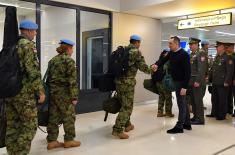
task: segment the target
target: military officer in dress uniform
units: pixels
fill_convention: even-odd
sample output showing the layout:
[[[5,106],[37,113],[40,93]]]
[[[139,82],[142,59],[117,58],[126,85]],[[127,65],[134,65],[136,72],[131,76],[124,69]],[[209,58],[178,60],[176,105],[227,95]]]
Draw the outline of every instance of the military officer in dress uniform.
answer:
[[[235,76],[233,76],[233,81],[229,87],[228,98],[228,114],[230,117],[233,113],[234,112],[233,107],[233,97],[235,94],[234,95],[235,88],[234,90],[235,86]],[[227,55],[231,56],[234,62],[235,60],[234,45],[234,43],[225,43],[225,48]]]
[[[212,117],[216,117],[217,120],[223,120],[226,118],[227,108],[228,107],[227,102],[227,98],[228,94],[229,86],[232,82],[233,77],[234,65],[233,59],[229,56],[227,55],[225,51],[225,47],[224,43],[216,41],[216,46],[217,54],[213,63],[212,70],[210,73],[210,75],[212,79],[212,111],[210,116]]]
[[[203,100],[204,90],[206,83],[205,79],[206,79],[207,58],[207,56],[205,52],[200,50],[199,47],[200,40],[196,38],[190,38],[189,44],[191,51],[190,59],[191,67],[191,76],[189,84],[190,93],[189,94],[191,100],[192,106],[192,110],[194,115],[192,119],[191,120],[191,124],[194,125],[204,125],[205,121],[204,119],[204,115]]]

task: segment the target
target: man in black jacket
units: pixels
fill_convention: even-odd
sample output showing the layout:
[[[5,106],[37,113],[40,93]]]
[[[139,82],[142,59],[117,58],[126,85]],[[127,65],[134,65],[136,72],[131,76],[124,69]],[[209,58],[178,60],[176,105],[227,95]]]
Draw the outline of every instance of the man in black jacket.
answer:
[[[186,93],[188,86],[191,74],[190,59],[189,55],[185,52],[185,50],[180,47],[180,39],[176,36],[170,38],[169,43],[170,53],[165,57],[156,63],[156,65],[160,67],[162,66],[169,60],[171,70],[171,74],[176,86],[176,91],[177,103],[179,110],[178,122],[177,123],[174,128],[171,129],[166,132],[170,134],[183,133],[183,129],[190,130],[192,130],[190,120],[190,116],[186,101]]]

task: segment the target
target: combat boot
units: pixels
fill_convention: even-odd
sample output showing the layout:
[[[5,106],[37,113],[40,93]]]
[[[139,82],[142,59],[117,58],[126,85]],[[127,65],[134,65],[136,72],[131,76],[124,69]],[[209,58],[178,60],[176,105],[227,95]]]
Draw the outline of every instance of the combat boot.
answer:
[[[166,117],[174,117],[174,114],[170,113],[166,113]]]
[[[121,139],[129,139],[129,136],[123,132],[119,133],[113,131],[112,134],[112,135]]]
[[[134,130],[134,125],[131,124],[125,128],[125,132],[131,132],[129,131]]]
[[[157,114],[157,117],[165,117],[167,115],[165,114],[164,114],[160,112],[160,113]]]
[[[48,151],[49,150],[57,148],[64,147],[64,143],[61,143],[57,141],[51,141],[53,142],[49,142],[47,146]]]
[[[71,140],[73,141],[68,141],[64,142],[64,148],[78,147],[82,144],[81,143],[80,141]]]

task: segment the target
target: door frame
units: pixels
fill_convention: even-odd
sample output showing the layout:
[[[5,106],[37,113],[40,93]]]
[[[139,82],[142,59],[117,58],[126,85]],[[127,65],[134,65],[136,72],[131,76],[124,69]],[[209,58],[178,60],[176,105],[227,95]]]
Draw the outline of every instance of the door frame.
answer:
[[[36,37],[36,46],[38,53],[37,52],[38,56],[40,65],[39,65],[41,68],[41,5],[46,5],[58,7],[63,8],[73,9],[76,10],[76,56],[76,66],[81,66],[80,65],[80,53],[81,55],[80,46],[81,42],[80,40],[80,36],[81,30],[80,32],[81,22],[80,18],[81,16],[81,11],[84,11],[96,13],[105,14],[109,16],[109,20],[108,37],[107,44],[108,42],[108,53],[111,54],[112,48],[112,39],[113,19],[113,13],[110,11],[99,9],[92,8],[78,5],[65,3],[48,0],[20,0],[18,1],[30,2],[35,4],[35,10],[36,24],[37,22],[39,29],[38,27],[37,33],[38,33]],[[78,78],[77,79],[78,85],[80,85],[80,72],[79,67],[77,67]],[[7,5],[0,5],[0,6],[5,7],[7,7]],[[98,90],[92,90],[87,93],[91,92],[96,91]]]
[[[108,45],[107,44],[108,44],[108,37],[104,37],[106,36],[106,34],[109,36],[109,34],[106,33],[108,33],[109,33],[108,28],[103,28],[105,29],[100,29],[88,31],[86,31],[82,33],[82,51],[87,51],[87,39],[90,38],[103,36],[103,40],[104,44],[105,45],[107,45],[107,46],[105,46],[104,46],[104,50],[108,52],[106,53],[109,54],[109,49]],[[87,78],[87,71],[86,67],[87,61],[87,52],[82,52],[82,68],[83,72],[85,70],[84,74],[82,76],[82,85],[83,83],[82,88],[84,88],[85,87],[87,83],[83,80]],[[106,63],[105,61],[103,65],[103,72],[106,72],[104,71],[108,69],[104,69],[104,67],[108,65],[108,59]]]

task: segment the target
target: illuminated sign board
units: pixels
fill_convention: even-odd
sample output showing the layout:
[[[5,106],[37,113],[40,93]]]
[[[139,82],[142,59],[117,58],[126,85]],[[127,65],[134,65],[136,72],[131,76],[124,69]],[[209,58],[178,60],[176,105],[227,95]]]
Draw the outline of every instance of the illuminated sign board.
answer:
[[[180,20],[178,22],[178,30],[188,29],[193,28],[210,27],[213,26],[230,25],[232,24],[232,13],[223,13],[225,14],[221,14],[208,16],[193,18],[186,19]]]

